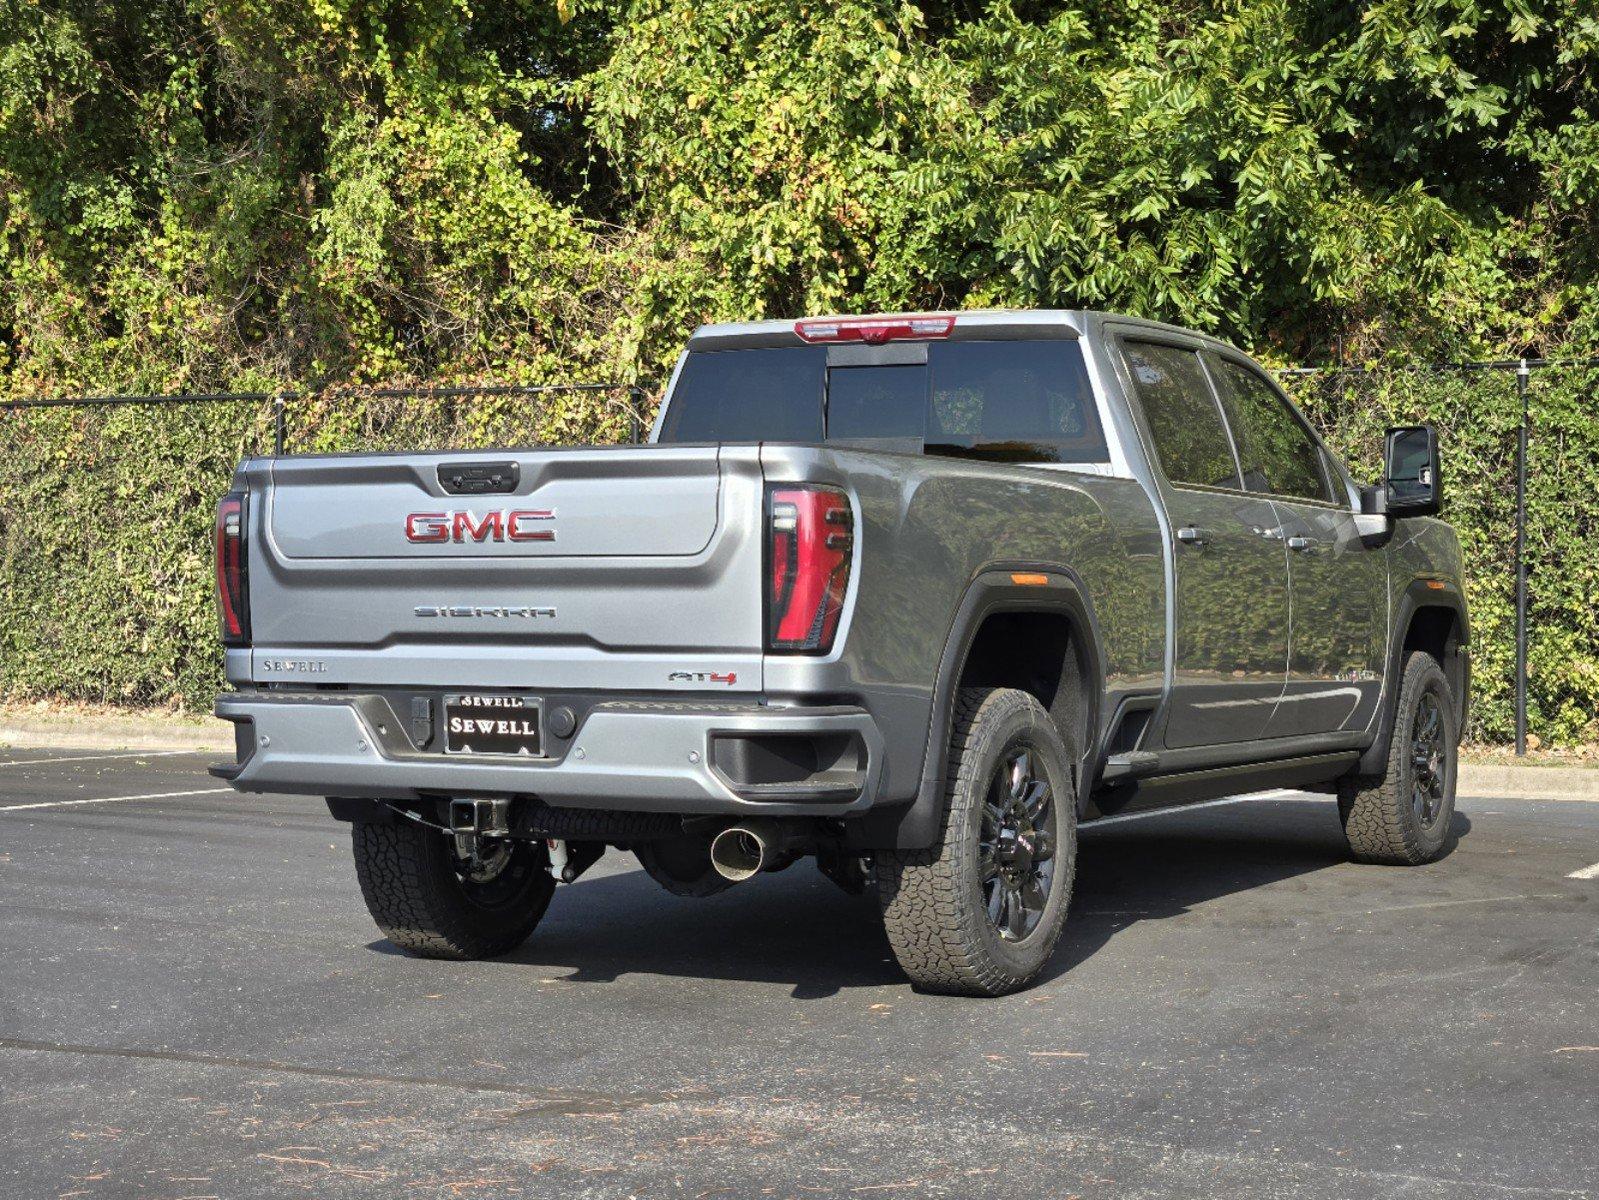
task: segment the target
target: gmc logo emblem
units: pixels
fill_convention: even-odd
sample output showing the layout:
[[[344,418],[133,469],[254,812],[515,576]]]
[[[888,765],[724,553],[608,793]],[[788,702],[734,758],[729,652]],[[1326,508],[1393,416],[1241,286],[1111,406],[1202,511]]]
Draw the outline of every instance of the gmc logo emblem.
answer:
[[[457,511],[409,513],[405,521],[405,534],[409,542],[427,544],[477,542],[546,542],[555,540],[555,529],[542,527],[538,523],[553,521],[555,514],[553,510],[527,510],[491,511],[479,516],[470,510]]]

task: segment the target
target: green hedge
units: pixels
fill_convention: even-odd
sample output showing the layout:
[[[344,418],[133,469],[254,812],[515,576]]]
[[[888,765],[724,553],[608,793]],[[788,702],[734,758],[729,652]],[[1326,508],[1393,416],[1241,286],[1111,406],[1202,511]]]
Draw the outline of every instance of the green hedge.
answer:
[[[214,625],[209,538],[212,508],[238,457],[271,444],[271,415],[265,406],[199,405],[185,407],[35,410],[0,418],[0,676],[0,695],[205,708],[221,683]],[[1459,530],[1466,558],[1475,638],[1476,701],[1470,731],[1474,738],[1502,742],[1512,733],[1514,463],[1518,405],[1512,373],[1394,371],[1293,378],[1288,386],[1360,475],[1376,476],[1384,427],[1427,420],[1441,428],[1448,514]],[[1599,422],[1590,403],[1599,372],[1551,368],[1533,373],[1528,532],[1531,608],[1530,729],[1551,745],[1599,739],[1599,553]],[[307,450],[607,442],[626,437],[625,394],[431,401],[372,400],[357,394],[293,403],[289,413],[292,448]]]
[[[50,698],[205,710],[223,683],[215,624],[211,543],[214,507],[240,458],[272,448],[272,412],[266,404],[209,404],[0,411],[0,699]],[[617,442],[628,436],[627,392],[436,400],[370,399],[354,394],[291,402],[286,413],[292,449],[304,451]]]
[[[1360,478],[1378,475],[1385,427],[1426,421],[1440,428],[1447,517],[1459,532],[1466,563],[1473,634],[1474,706],[1468,732],[1475,739],[1499,743],[1513,737],[1515,590],[1514,556],[1516,443],[1520,409],[1514,371],[1389,371],[1361,374],[1335,374],[1287,380],[1289,389]],[[1599,420],[1593,402],[1599,371],[1552,367],[1532,371],[1529,386],[1530,431],[1526,542],[1529,573],[1529,730],[1550,745],[1599,740],[1599,511]]]

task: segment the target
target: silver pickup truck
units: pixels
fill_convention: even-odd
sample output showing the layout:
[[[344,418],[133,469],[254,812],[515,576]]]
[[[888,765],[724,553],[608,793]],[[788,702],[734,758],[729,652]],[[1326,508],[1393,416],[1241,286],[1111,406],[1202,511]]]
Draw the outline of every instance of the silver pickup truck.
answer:
[[[1364,862],[1421,863],[1439,856],[1450,838],[1458,744],[1469,684],[1467,617],[1458,540],[1441,521],[1437,440],[1427,426],[1390,431],[1383,483],[1361,487],[1256,363],[1219,340],[1157,323],[1092,312],[1028,311],[829,318],[701,327],[688,342],[646,446],[255,458],[240,465],[216,526],[218,593],[229,690],[214,711],[236,729],[236,760],[212,769],[242,791],[316,794],[351,825],[356,869],[371,913],[390,940],[420,955],[467,958],[508,952],[532,933],[560,880],[571,882],[610,847],[627,850],[671,893],[701,897],[808,856],[847,890],[876,888],[893,952],[916,986],[987,996],[1024,987],[1043,966],[1064,929],[1080,823],[1282,786],[1336,792],[1352,853]]]

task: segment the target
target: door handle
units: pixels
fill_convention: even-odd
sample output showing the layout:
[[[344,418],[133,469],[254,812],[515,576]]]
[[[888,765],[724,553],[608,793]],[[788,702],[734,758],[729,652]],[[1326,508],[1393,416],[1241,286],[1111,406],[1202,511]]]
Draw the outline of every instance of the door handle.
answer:
[[[1319,551],[1321,543],[1317,540],[1302,536],[1292,536],[1287,539],[1287,545],[1290,550],[1305,553],[1313,553]]]
[[[1185,526],[1177,529],[1176,536],[1178,541],[1191,545],[1202,546],[1208,543],[1212,538],[1212,532],[1208,529],[1195,526]]]

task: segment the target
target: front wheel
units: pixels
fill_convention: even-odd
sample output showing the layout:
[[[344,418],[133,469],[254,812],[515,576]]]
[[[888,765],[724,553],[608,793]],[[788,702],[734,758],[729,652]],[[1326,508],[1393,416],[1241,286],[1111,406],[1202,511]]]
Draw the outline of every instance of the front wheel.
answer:
[[[939,841],[928,850],[885,852],[876,856],[878,888],[888,939],[902,969],[918,989],[951,994],[997,996],[1027,987],[1046,964],[1064,928],[1075,868],[1076,813],[1069,754],[1046,711],[1033,696],[1015,689],[965,688],[958,693]]]
[[[1454,807],[1459,736],[1457,711],[1448,682],[1438,662],[1428,653],[1414,652],[1405,663],[1384,776],[1342,781],[1339,790],[1339,808],[1351,854],[1360,862],[1417,865],[1437,860],[1446,844]]]
[[[384,934],[399,947],[423,958],[476,959],[507,953],[525,941],[546,911],[554,888],[544,844],[536,841],[493,839],[474,860],[459,855],[454,840],[437,830],[410,823],[357,822],[351,826],[353,851],[361,889],[371,915]]]

